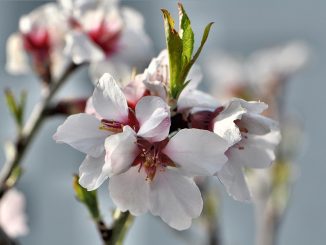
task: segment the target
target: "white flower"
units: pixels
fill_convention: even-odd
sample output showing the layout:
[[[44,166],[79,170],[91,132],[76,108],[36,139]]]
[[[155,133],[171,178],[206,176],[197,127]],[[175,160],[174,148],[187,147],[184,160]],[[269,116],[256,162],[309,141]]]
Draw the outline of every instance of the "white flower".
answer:
[[[6,68],[8,72],[15,74],[24,74],[29,72],[33,69],[49,69],[53,76],[57,77],[66,64],[67,60],[62,51],[64,44],[64,36],[67,29],[64,19],[57,5],[52,3],[49,3],[41,6],[25,16],[21,17],[19,24],[19,32],[11,35],[7,42],[7,59]],[[29,63],[29,57],[30,57],[32,62],[32,67]]]
[[[223,139],[208,131],[196,129],[182,129],[169,140],[167,139],[159,142],[139,137],[136,134],[130,127],[126,126],[122,133],[111,136],[106,140],[106,151],[107,149],[106,162],[110,164],[112,176],[109,181],[109,188],[112,199],[119,209],[123,211],[129,210],[133,215],[139,215],[149,211],[154,215],[160,216],[167,224],[176,229],[181,230],[186,229],[190,227],[192,218],[198,217],[202,209],[202,199],[199,190],[191,176],[207,176],[212,175],[221,169],[226,160],[224,153],[227,148],[227,144]],[[168,133],[164,133],[166,138]]]
[[[199,103],[193,105],[193,108],[203,108],[197,110],[191,109],[187,119],[191,127],[208,130],[212,131],[227,141],[230,148],[225,152],[228,159],[227,163],[223,167],[216,175],[225,186],[229,194],[237,200],[244,201],[249,201],[251,198],[243,173],[244,168],[268,168],[275,158],[274,151],[280,140],[280,133],[276,122],[266,117],[260,115],[267,107],[266,103],[256,102],[250,102],[240,99],[233,99],[221,106],[215,107],[217,102],[211,104],[211,106],[201,107]],[[198,101],[194,97],[192,101]]]
[[[170,127],[170,108],[162,98],[155,96],[145,96],[139,100],[133,110],[127,105],[127,100],[122,91],[110,75],[105,74],[100,80],[93,94],[91,102],[94,110],[88,111],[93,115],[85,114],[79,114],[68,117],[64,124],[59,127],[54,137],[57,142],[69,144],[73,147],[87,154],[85,159],[80,168],[80,184],[90,190],[96,189],[110,176],[109,187],[111,196],[115,204],[123,211],[129,210],[133,215],[138,215],[148,211],[159,216],[172,227],[180,230],[188,228],[191,224],[191,219],[200,215],[202,207],[202,201],[199,190],[191,177],[199,175],[206,176],[212,175],[222,168],[227,159],[224,154],[229,146],[227,142],[217,135],[206,130],[192,129],[183,129],[169,139]]]
[[[0,226],[9,237],[13,238],[17,238],[15,237],[26,235],[28,232],[27,219],[25,213],[25,199],[23,194],[15,189],[12,189],[5,193],[5,194],[2,198],[0,204]]]
[[[267,108],[266,104],[259,102],[248,102],[238,99],[231,101],[213,120],[213,131],[228,141],[231,147],[226,153],[228,161],[218,173],[217,176],[225,186],[229,194],[237,200],[244,201],[251,201],[251,196],[244,177],[243,168],[268,168],[275,159],[275,155],[274,151],[280,140],[280,136],[276,122],[259,114]],[[273,140],[271,140],[271,133],[273,136]]]
[[[122,91],[112,77],[108,74],[104,74],[95,89],[91,100],[89,100],[87,110],[89,114],[83,113],[70,116],[58,129],[53,138],[59,143],[66,143],[87,155],[80,168],[80,183],[89,189],[96,189],[109,175],[106,171],[102,172],[102,168],[107,168],[104,164],[104,143],[106,138],[110,135],[121,132],[124,126],[128,125],[137,131],[138,136],[150,139],[163,140],[161,134],[168,134],[169,126],[169,111],[168,107],[159,97],[145,97],[137,103],[135,112],[131,111],[128,107],[126,98]]]

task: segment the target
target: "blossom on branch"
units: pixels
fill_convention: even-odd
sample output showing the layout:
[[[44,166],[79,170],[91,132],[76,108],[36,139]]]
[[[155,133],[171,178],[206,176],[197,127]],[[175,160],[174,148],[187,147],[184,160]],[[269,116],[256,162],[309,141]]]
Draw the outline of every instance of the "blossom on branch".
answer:
[[[66,143],[83,152],[88,154],[80,168],[80,184],[90,190],[98,188],[110,176],[109,186],[112,199],[122,211],[129,210],[134,216],[149,210],[155,215],[161,216],[163,220],[176,229],[184,229],[190,226],[192,218],[199,216],[202,206],[202,202],[199,191],[191,177],[201,175],[206,176],[213,175],[222,168],[227,159],[224,154],[228,147],[227,141],[207,130],[191,129],[184,129],[169,137],[171,123],[169,106],[158,96],[145,96],[137,102],[134,110],[128,106],[127,101],[122,91],[110,75],[105,74],[100,80],[92,96],[92,103],[95,111],[94,115],[84,114],[79,114],[68,117],[64,124],[59,127],[54,139],[60,143]],[[173,213],[173,208],[169,208],[161,197],[168,194],[176,206],[185,211],[181,213]],[[137,196],[121,195],[126,192],[122,188],[126,188],[131,185],[135,188],[135,184],[139,184],[139,193],[133,192]],[[184,190],[194,194],[193,198],[180,196]],[[185,189],[175,188],[174,184],[184,186]],[[133,173],[129,180],[125,178]],[[122,181],[127,183],[118,184]]]

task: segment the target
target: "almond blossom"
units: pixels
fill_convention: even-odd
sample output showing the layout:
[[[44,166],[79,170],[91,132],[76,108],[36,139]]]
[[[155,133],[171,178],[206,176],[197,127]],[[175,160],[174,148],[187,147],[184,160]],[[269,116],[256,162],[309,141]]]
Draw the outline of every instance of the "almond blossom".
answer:
[[[80,177],[80,183],[90,189],[96,189],[109,175],[101,172],[104,164],[104,144],[105,140],[108,136],[122,131],[123,125],[128,125],[136,129],[142,130],[146,133],[139,123],[133,111],[129,110],[125,96],[113,78],[108,74],[104,74],[95,89],[87,108],[87,113],[81,113],[73,115],[67,118],[63,125],[59,127],[54,137],[57,142],[68,144],[87,155],[79,170],[84,173]],[[168,117],[167,113],[165,116]]]
[[[12,34],[7,41],[7,62],[6,67],[7,71],[13,74],[25,74],[34,69],[43,78],[48,80],[52,76],[57,78],[68,64],[72,62],[77,65],[84,63],[91,63],[90,72],[95,82],[105,72],[109,71],[122,77],[129,73],[132,67],[139,67],[146,61],[152,50],[152,43],[145,31],[143,17],[136,10],[126,7],[120,7],[118,1],[113,0],[93,1],[84,1],[74,0],[62,1],[42,5],[20,19],[19,32]],[[32,60],[32,66],[28,63]]]
[[[6,234],[12,238],[17,238],[15,237],[26,235],[28,232],[27,219],[25,213],[25,198],[22,193],[15,189],[10,189],[2,198],[0,204],[0,227],[4,230]]]
[[[107,160],[112,165],[128,165],[130,168],[124,171],[118,172],[111,177],[109,183],[109,189],[113,201],[123,212],[128,210],[134,215],[139,215],[148,211],[155,215],[160,216],[167,224],[176,229],[181,230],[189,228],[191,224],[191,219],[199,216],[202,209],[202,201],[200,192],[194,181],[191,177],[196,176],[207,176],[212,175],[220,169],[226,160],[224,152],[227,148],[226,142],[221,138],[205,130],[191,129],[182,129],[171,138],[164,141],[157,142],[138,137],[128,128],[124,128],[124,132],[120,135],[115,135],[108,138],[106,142],[107,154]],[[129,145],[126,151],[126,142],[135,142]]]
[[[212,131],[228,141],[230,147],[226,153],[228,160],[221,170],[216,175],[225,186],[229,194],[237,200],[244,201],[251,201],[251,196],[246,183],[243,171],[246,168],[268,168],[275,159],[275,155],[274,151],[280,140],[279,130],[276,122],[259,114],[268,108],[265,103],[252,101],[248,102],[241,99],[232,99],[224,105],[215,109],[197,112],[190,116],[191,123],[193,127],[204,128]]]
[[[151,52],[152,46],[151,41],[144,29],[144,20],[140,13],[131,8],[119,6],[119,2],[114,0],[104,0],[102,1],[60,1],[62,7],[70,26],[71,30],[66,37],[67,44],[65,48],[65,53],[71,57],[75,64],[79,64],[87,62],[91,63],[91,74],[95,82],[105,72],[110,72],[121,77],[124,73],[129,72],[131,66],[139,67],[139,64],[144,63]]]
[[[100,80],[92,96],[92,102],[95,112],[91,115],[84,113],[70,116],[58,129],[53,138],[60,143],[66,143],[87,154],[85,159],[80,168],[80,184],[90,190],[98,188],[106,178],[110,177],[109,188],[111,196],[115,204],[123,211],[129,210],[133,215],[139,215],[148,211],[159,216],[172,227],[178,229],[187,229],[191,224],[191,219],[200,215],[202,207],[202,201],[199,190],[191,177],[199,175],[204,176],[212,175],[221,169],[227,159],[224,153],[228,148],[227,142],[217,135],[206,130],[194,129],[183,129],[169,137],[171,123],[169,106],[158,96],[145,96],[138,101],[134,110],[128,106],[127,100],[122,91],[114,80],[109,74],[105,74]],[[166,200],[170,201],[168,206]]]
[[[64,37],[67,27],[62,14],[58,6],[52,2],[41,6],[21,18],[19,24],[19,32],[12,34],[7,41],[7,60],[6,67],[7,71],[13,74],[25,74],[29,72],[33,69],[41,76],[47,78],[51,76],[58,76],[58,75],[66,64],[66,58],[63,53],[62,50],[64,46]],[[28,61],[31,60],[31,65]]]

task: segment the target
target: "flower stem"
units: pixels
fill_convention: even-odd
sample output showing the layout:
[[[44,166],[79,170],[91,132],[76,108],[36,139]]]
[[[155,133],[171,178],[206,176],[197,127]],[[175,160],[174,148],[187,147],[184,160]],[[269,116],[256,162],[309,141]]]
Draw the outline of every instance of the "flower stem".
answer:
[[[22,159],[40,127],[46,118],[46,114],[47,108],[52,99],[61,86],[62,86],[67,79],[78,67],[72,63],[66,70],[61,77],[57,81],[46,83],[50,84],[44,91],[43,96],[40,102],[34,106],[34,108],[22,131],[18,136],[14,144],[15,149],[12,156],[5,163],[0,173],[0,199],[6,191],[11,188],[15,185],[18,179],[14,182],[9,183],[8,185],[7,180],[9,179],[16,167],[20,165]]]
[[[112,224],[111,228],[108,228],[105,224],[101,218],[94,220],[95,223],[100,234],[104,244],[107,245],[122,245],[128,231],[131,225],[133,220],[133,216],[128,212],[121,212],[120,210],[116,209],[113,216],[114,220],[113,224]]]
[[[113,227],[111,228],[112,234],[111,238],[110,239],[107,244],[108,245],[122,245],[128,231],[132,223],[134,218],[133,217],[129,212],[121,212],[118,208],[114,213],[114,219],[115,219]]]

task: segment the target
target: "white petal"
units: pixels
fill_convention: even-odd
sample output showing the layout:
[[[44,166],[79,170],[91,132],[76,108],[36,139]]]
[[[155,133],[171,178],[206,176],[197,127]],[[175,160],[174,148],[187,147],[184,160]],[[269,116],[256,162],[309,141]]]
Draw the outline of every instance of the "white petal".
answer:
[[[109,176],[117,175],[122,173],[126,171],[132,164],[135,159],[139,153],[139,150],[137,145],[137,141],[136,134],[129,126],[125,126],[122,133],[119,133],[111,136],[106,139],[105,144],[106,155],[105,158],[105,169],[109,174]]]
[[[58,143],[64,143],[68,144],[74,148],[93,157],[99,157],[104,150],[104,144],[105,138],[110,134],[106,131],[99,129],[100,121],[96,118],[94,116],[83,113],[79,113],[68,117],[62,125],[58,127],[57,132],[53,135],[54,140]]]
[[[220,180],[226,188],[227,192],[231,196],[236,200],[241,201],[249,201],[251,200],[251,196],[246,183],[241,165],[240,166],[237,162],[233,162],[231,158],[229,160],[218,173],[217,175]]]
[[[242,99],[236,98],[234,98],[233,101],[235,101],[241,104],[242,107],[245,108],[248,112],[249,113],[254,113],[259,114],[266,110],[268,107],[268,105],[266,103],[257,101],[246,101]]]
[[[146,88],[143,82],[143,75],[141,74],[139,74],[130,82],[123,88],[123,91],[129,104],[131,104],[135,106],[139,100],[143,97],[146,91]]]
[[[7,51],[6,69],[9,73],[14,74],[24,74],[29,72],[30,70],[29,62],[28,57],[24,49],[23,44],[22,36],[18,33],[14,33],[8,38],[7,42],[6,53]]]
[[[229,149],[229,154],[232,158],[232,160],[237,162],[239,165],[252,168],[265,168],[270,166],[275,159],[275,155],[274,151],[276,146],[275,144],[268,141],[268,138],[265,139],[265,136],[255,136],[247,134],[248,139],[244,139],[238,143],[240,148],[236,146]]]
[[[165,86],[163,82],[162,84],[162,81],[153,80],[155,81],[148,80],[144,80],[143,82],[146,87],[150,93],[151,95],[158,96],[165,100],[167,99],[167,91]]]
[[[277,128],[277,123],[274,121],[264,116],[257,114],[250,113],[250,114],[243,115],[242,119],[241,120],[238,125],[247,129],[250,134],[260,135],[264,135],[265,134],[270,133],[273,128]]]
[[[146,173],[143,171],[138,171],[138,166],[129,168],[129,170],[119,175],[112,176],[109,181],[109,189],[112,200],[119,209],[123,212],[129,210],[131,214],[137,216],[144,213],[148,211],[149,201],[149,183],[146,179]]]
[[[194,89],[196,90],[186,90],[182,91],[179,97],[177,103],[179,113],[180,112],[184,112],[186,110],[190,110],[191,108],[191,112],[194,113],[198,111],[199,110],[215,110],[218,106],[219,108],[220,104],[215,98],[208,94],[199,90]]]
[[[128,120],[128,107],[126,99],[123,93],[117,83],[111,75],[106,72],[100,79],[95,89],[92,97],[93,99],[93,105],[97,113],[99,113],[102,117],[106,119],[120,122],[124,122]]]
[[[27,224],[27,218],[25,212],[25,198],[23,194],[15,189],[10,189],[2,198],[0,204],[0,226],[11,238],[15,238],[19,236],[26,235],[29,230]]]
[[[92,156],[86,156],[79,169],[79,181],[80,185],[87,189],[89,191],[97,189],[108,177],[108,175],[103,169],[105,163],[104,156],[104,152],[100,157],[96,158],[90,157]]]
[[[183,176],[172,170],[167,169],[163,172],[159,172],[155,177],[151,183],[150,187],[150,210],[153,215],[156,215],[161,217],[163,221],[173,228],[179,230],[184,230],[190,228],[192,219],[198,217],[201,213],[203,207],[203,203],[199,189],[191,178]]]
[[[95,116],[97,119],[101,120],[103,119],[96,111],[93,105],[93,100],[91,96],[87,101],[86,103],[85,112],[87,114]]]
[[[137,104],[135,110],[136,116],[138,121],[140,125],[140,128],[137,135],[146,139],[152,142],[156,142],[164,140],[168,136],[170,128],[171,123],[170,118],[170,111],[169,107],[160,97],[152,96],[144,96]]]
[[[159,96],[160,97],[164,100],[168,99],[167,98],[167,88],[169,85],[169,63],[168,54],[167,50],[162,50],[158,56],[152,59],[147,69],[143,72],[144,78],[144,83],[147,88],[150,92],[151,95]]]
[[[105,58],[104,54],[101,49],[94,44],[88,37],[87,35],[81,32],[79,32],[75,31],[68,34],[66,38],[66,46],[64,52],[69,56],[70,56],[75,64],[80,64],[86,62],[96,62],[104,59]]]
[[[236,101],[231,101],[227,106],[214,120],[214,124],[213,131],[218,135],[227,140],[230,146],[241,140],[241,135],[240,131],[238,127],[234,122],[235,120],[243,118],[242,117],[244,113],[245,115],[246,111],[246,110],[242,107],[240,103]]]
[[[227,160],[227,158],[224,153],[228,148],[228,143],[219,136],[207,130],[191,129],[183,129],[178,132],[169,142],[162,152],[166,154],[184,172],[191,175],[201,175],[205,176],[212,175],[219,171]]]

